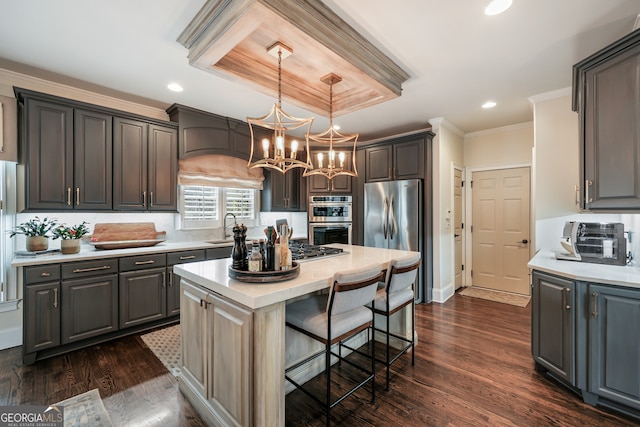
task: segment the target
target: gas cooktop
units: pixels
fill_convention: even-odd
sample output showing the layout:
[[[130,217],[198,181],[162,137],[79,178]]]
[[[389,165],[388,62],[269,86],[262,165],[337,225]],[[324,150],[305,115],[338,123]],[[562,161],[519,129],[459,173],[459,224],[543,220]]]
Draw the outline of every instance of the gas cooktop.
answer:
[[[291,243],[289,247],[292,254],[292,260],[297,261],[301,261],[314,259],[322,257],[340,255],[344,253],[343,249],[331,247],[315,245],[309,245],[297,243]]]

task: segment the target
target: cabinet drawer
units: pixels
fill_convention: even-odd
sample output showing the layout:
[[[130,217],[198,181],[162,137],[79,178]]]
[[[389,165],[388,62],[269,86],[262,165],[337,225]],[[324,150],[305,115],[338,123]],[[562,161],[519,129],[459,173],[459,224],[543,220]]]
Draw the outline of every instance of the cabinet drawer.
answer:
[[[62,264],[62,278],[64,279],[79,278],[107,274],[114,274],[118,272],[118,259],[101,259],[103,260],[87,261]]]
[[[166,254],[162,253],[163,254],[152,254],[136,256],[121,258],[119,260],[119,272],[137,270],[166,266]]]
[[[61,275],[60,270],[60,264],[52,264],[48,265],[33,267],[25,267],[24,270],[25,280],[25,284],[30,284],[47,282],[60,280]]]
[[[167,254],[167,265],[171,266],[172,265],[192,262],[203,261],[205,260],[205,252],[204,248],[199,250],[193,250],[177,252]]]
[[[232,248],[232,246],[228,247],[224,247],[212,248],[206,249],[206,259],[208,260],[212,260],[226,258],[231,256]]]

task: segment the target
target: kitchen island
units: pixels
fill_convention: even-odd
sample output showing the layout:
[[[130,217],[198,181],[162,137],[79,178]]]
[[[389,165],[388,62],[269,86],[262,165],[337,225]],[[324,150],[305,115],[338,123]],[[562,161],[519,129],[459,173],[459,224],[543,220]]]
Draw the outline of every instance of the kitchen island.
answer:
[[[342,255],[301,262],[299,277],[286,281],[269,284],[249,284],[230,279],[228,275],[229,259],[193,263],[176,266],[173,271],[181,277],[182,296],[181,308],[182,370],[178,378],[180,389],[205,420],[212,425],[283,426],[285,418],[285,367],[312,350],[310,343],[285,328],[285,312],[287,302],[329,289],[334,272],[375,264],[385,269],[391,259],[409,255],[411,251],[405,251],[345,245],[331,245],[344,249]],[[398,316],[400,325],[392,326],[393,331],[406,334],[409,329],[406,324],[407,316]],[[299,372],[300,378],[311,379],[317,372]]]

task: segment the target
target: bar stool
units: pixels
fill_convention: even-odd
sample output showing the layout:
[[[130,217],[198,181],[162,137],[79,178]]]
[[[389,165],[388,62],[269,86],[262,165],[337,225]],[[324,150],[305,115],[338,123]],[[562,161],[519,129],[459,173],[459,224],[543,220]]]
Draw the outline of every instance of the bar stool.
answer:
[[[291,383],[323,407],[326,413],[327,425],[330,425],[330,414],[332,408],[369,382],[372,384],[372,403],[375,403],[375,358],[372,351],[370,355],[371,365],[369,370],[341,356],[342,342],[375,325],[370,307],[376,295],[378,284],[384,277],[380,266],[370,265],[361,268],[335,273],[332,280],[332,284],[328,295],[315,296],[289,304],[286,308],[286,325],[324,344],[324,349],[295,364],[285,370],[285,379]],[[287,373],[321,356],[325,355],[326,395],[325,401],[321,400],[291,378]],[[367,375],[365,379],[333,401],[331,397],[331,360],[332,356],[359,369]],[[332,345],[338,343],[339,353],[332,352]]]
[[[408,351],[412,350],[412,365],[415,364],[414,338],[415,330],[415,318],[414,285],[416,281],[418,269],[421,263],[421,255],[417,254],[391,260],[388,267],[384,286],[378,289],[374,303],[374,313],[386,317],[386,331],[372,327],[373,330],[384,333],[386,337],[386,360],[376,359],[379,363],[383,363],[386,368],[386,386],[385,390],[389,390],[390,372],[390,367],[397,359]],[[411,305],[411,338],[390,332],[390,317],[397,312],[408,305]],[[407,344],[391,359],[390,355],[390,337],[403,341]]]

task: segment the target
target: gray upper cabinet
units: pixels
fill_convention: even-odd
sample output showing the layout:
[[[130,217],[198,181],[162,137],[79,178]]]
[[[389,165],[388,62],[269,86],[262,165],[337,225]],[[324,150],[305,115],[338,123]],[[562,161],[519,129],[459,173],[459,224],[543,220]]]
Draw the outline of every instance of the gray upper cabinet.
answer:
[[[44,100],[27,98],[24,103],[22,118],[24,126],[24,131],[26,182],[26,210],[49,210],[72,209],[73,167],[73,108]]]
[[[321,175],[312,175],[307,178],[307,183],[309,194],[345,193],[351,193],[352,189],[352,177],[344,175],[334,177],[330,180]],[[349,155],[345,160],[346,166],[347,168],[351,168],[352,161]],[[316,156],[318,152],[314,151],[310,151],[312,156]]]
[[[581,165],[582,178],[581,209],[592,210],[626,211],[640,209],[640,78],[640,29],[625,37],[582,61],[574,66],[573,91],[573,109],[579,113],[580,135],[582,152]]]
[[[532,278],[532,353],[538,369],[550,371],[571,384],[575,384],[576,345],[575,324],[576,318],[575,297],[576,299],[575,282],[562,278],[534,271]]]
[[[110,210],[112,206],[112,115],[86,110],[76,109],[74,113],[74,175],[73,204],[74,209],[91,210]]]
[[[285,173],[273,170],[264,170],[265,179],[263,183],[263,189],[261,192],[261,210],[273,212],[284,211],[306,211],[306,205],[304,197],[306,193],[306,181],[302,177],[302,168],[295,168]]]
[[[176,156],[177,144],[177,131],[173,128],[150,124],[142,121],[116,117],[114,121],[114,201],[113,210],[146,211],[175,211],[177,207],[177,160]]]
[[[366,157],[365,164],[366,173],[365,174],[366,182],[372,182],[409,179],[420,179],[424,178],[424,164],[426,159],[424,154],[425,138],[425,134],[418,134],[405,137],[397,138],[387,141],[381,145],[370,147],[365,149],[365,153]]]
[[[22,147],[20,163],[24,165],[24,206],[20,205],[19,210],[36,211],[82,210],[89,211],[122,210],[150,210],[175,212],[177,208],[177,157],[178,137],[177,124],[151,119],[124,112],[18,88],[14,88],[19,104],[21,129],[20,136]]]

